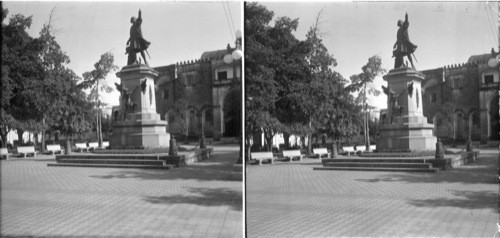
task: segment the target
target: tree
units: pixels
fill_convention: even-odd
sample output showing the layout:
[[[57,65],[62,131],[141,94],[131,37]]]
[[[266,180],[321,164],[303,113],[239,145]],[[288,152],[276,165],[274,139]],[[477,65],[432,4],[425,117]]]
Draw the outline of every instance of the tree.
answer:
[[[91,88],[91,92],[90,96],[93,98],[98,109],[96,112],[96,123],[97,139],[100,147],[102,147],[103,138],[102,137],[102,126],[101,120],[102,116],[101,103],[99,96],[99,92],[102,91],[109,93],[113,91],[113,87],[111,87],[105,83],[105,79],[110,72],[118,70],[118,66],[114,65],[114,56],[111,52],[107,52],[102,54],[100,60],[94,64],[94,70],[83,73],[84,81],[80,84],[85,88]]]
[[[274,80],[275,74],[275,70],[271,65],[274,59],[275,54],[273,49],[269,44],[271,40],[269,33],[270,28],[269,23],[275,14],[268,10],[263,6],[256,3],[247,3],[245,6],[245,50],[245,74],[246,79],[245,90],[246,100],[245,125],[247,140],[250,141],[251,137],[254,132],[260,132],[264,127],[269,131],[276,131],[277,128],[269,128],[276,125],[277,119],[271,113],[275,108],[275,103],[278,98],[278,83]],[[251,148],[251,144],[248,142],[248,152]]]
[[[452,138],[453,138],[453,143],[455,143],[455,131],[456,129],[454,124],[455,122],[455,113],[456,103],[452,102],[447,102],[445,103],[440,105],[438,108],[437,112],[439,116],[438,118],[442,121],[442,123],[446,128],[448,132],[448,136]]]
[[[35,94],[39,88],[39,83],[43,76],[43,67],[39,56],[42,48],[40,42],[28,35],[26,31],[31,25],[32,21],[32,17],[25,17],[19,14],[12,16],[8,24],[4,22],[8,13],[7,9],[2,8],[2,76],[1,80],[2,92],[1,96],[2,110],[0,113],[1,128],[0,133],[5,147],[6,137],[8,132],[13,129],[18,129],[18,136],[21,137],[29,122],[41,120],[41,115],[39,109],[37,111]]]
[[[369,111],[369,107],[367,103],[367,94],[371,94],[377,96],[380,94],[380,91],[371,84],[376,77],[386,72],[386,70],[380,67],[382,66],[381,58],[376,55],[369,58],[367,64],[362,67],[362,73],[356,75],[352,75],[350,79],[352,83],[349,88],[352,90],[358,91],[360,96],[362,94],[363,109],[364,113],[363,118],[363,127],[365,138],[365,142],[366,150],[369,151],[370,149],[369,124],[369,119],[370,115]]]
[[[188,134],[188,121],[187,119],[188,101],[184,100],[185,99],[180,99],[175,102],[174,106],[175,120],[178,124],[180,128],[181,133],[184,137],[185,142],[187,142]]]

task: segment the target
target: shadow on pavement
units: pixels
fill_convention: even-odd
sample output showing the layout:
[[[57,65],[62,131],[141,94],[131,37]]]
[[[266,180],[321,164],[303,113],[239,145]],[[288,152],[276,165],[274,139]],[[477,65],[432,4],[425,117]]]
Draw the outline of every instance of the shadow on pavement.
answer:
[[[204,206],[216,206],[227,205],[232,209],[238,211],[242,211],[242,193],[240,192],[224,188],[190,188],[189,191],[191,193],[195,193],[191,196],[180,195],[168,196],[148,196],[143,199],[146,201],[155,204],[194,204]]]
[[[186,167],[173,168],[169,170],[157,170],[135,169],[121,169],[118,171],[111,172],[107,175],[95,175],[89,176],[94,178],[111,179],[132,178],[148,180],[180,180],[193,179],[203,181],[235,181],[231,179],[232,165],[237,161],[233,158],[238,155],[234,152],[230,153],[225,153],[217,152],[213,158],[185,166]]]
[[[357,181],[374,183],[375,182],[396,182],[419,183],[453,183],[476,184],[498,184],[498,177],[496,170],[498,163],[498,155],[488,155],[482,157],[477,163],[465,165],[451,170],[441,171],[438,173],[404,173],[396,172],[389,174],[380,175],[372,179],[357,179]]]
[[[409,203],[419,207],[455,207],[469,209],[493,208],[498,214],[498,204],[497,200],[498,196],[495,192],[489,191],[454,191],[451,193],[459,198],[450,198],[430,199],[414,200]]]

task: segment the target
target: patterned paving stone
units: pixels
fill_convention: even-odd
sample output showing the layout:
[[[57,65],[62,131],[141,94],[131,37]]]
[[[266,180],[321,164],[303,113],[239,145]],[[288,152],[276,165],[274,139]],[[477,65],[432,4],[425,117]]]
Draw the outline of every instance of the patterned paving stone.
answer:
[[[319,171],[312,168],[321,164],[318,159],[306,159],[301,162],[276,162],[275,164],[251,165],[247,166],[246,183],[246,220],[247,237],[416,237],[492,237],[497,229],[496,224],[499,220],[497,195],[498,187],[496,172],[499,156],[499,150],[482,150],[479,162],[453,170],[431,173],[377,172],[349,171]]]
[[[58,167],[47,167],[47,163],[54,162],[54,156],[43,155],[32,158],[1,161],[0,228],[0,235],[5,236],[106,236],[129,237],[147,236],[166,237],[243,237],[242,208],[242,182],[230,180],[232,167],[238,156],[238,146],[215,146],[214,158],[188,167],[165,170]]]

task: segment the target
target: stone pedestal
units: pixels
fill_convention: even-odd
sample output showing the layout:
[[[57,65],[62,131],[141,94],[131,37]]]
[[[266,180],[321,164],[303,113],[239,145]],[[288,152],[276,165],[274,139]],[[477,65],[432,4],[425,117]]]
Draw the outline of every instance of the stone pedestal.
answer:
[[[156,112],[155,91],[154,79],[159,73],[144,65],[131,65],[123,67],[121,71],[116,74],[121,80],[121,84],[131,92],[130,97],[130,101],[134,104],[134,108],[130,107],[127,112],[125,105],[126,101],[120,98],[120,113],[117,119],[112,122],[113,133],[110,137],[110,147],[113,149],[129,149],[152,148],[168,147],[170,136],[166,131],[167,126],[167,122],[160,119],[160,115]]]
[[[377,150],[380,152],[397,152],[420,151],[434,150],[437,139],[433,135],[433,124],[427,123],[427,119],[423,116],[421,83],[425,76],[421,73],[412,68],[405,67],[391,70],[388,74],[383,77],[388,83],[388,88],[398,94],[404,92],[397,98],[398,105],[402,107],[401,116],[399,112],[396,112],[392,124],[390,118],[392,113],[392,109],[388,107],[388,114],[386,120],[381,120],[380,131],[380,137],[377,143]],[[411,94],[409,94],[408,85],[413,83],[413,89]]]

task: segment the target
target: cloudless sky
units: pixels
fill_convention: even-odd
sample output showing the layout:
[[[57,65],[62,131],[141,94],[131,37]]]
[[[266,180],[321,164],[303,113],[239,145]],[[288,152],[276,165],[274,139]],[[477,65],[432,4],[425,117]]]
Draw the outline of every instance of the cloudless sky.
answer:
[[[33,16],[32,26],[28,31],[32,37],[38,37],[43,24],[48,22],[51,10],[55,7],[53,24],[57,41],[70,58],[71,62],[68,67],[81,77],[84,72],[93,70],[93,66],[100,58],[101,54],[111,50],[115,57],[115,64],[121,68],[126,65],[127,59],[125,52],[126,43],[129,37],[130,24],[130,18],[138,15],[138,10],[142,9],[142,30],[144,38],[152,43],[148,50],[151,57],[148,62],[151,67],[162,66],[199,58],[203,52],[224,49],[229,42],[234,48],[235,36],[230,29],[242,30],[242,2],[235,1],[199,2],[97,2],[48,2],[43,1],[31,2],[9,2],[3,2],[3,8],[10,10],[7,19],[14,14],[21,14],[25,16]],[[103,100],[111,105],[118,105],[119,94],[116,90],[112,94],[104,95]],[[110,86],[120,82],[113,72],[106,80]]]
[[[298,39],[304,39],[308,30],[313,25],[320,10],[324,9],[321,18],[320,30],[324,33],[322,41],[337,61],[338,66],[333,68],[347,78],[361,72],[361,67],[367,63],[369,56],[378,55],[382,58],[383,67],[388,70],[393,68],[392,48],[396,40],[397,22],[400,19],[404,20],[405,12],[409,14],[409,32],[410,40],[418,46],[415,55],[418,61],[414,62],[417,70],[424,70],[436,68],[451,64],[465,63],[471,55],[490,53],[493,47],[498,53],[498,6],[496,2],[360,2],[318,2],[314,3],[298,2],[260,2],[269,10],[273,11],[276,17],[287,16],[293,19],[299,17],[299,26],[295,34]],[[371,104],[381,108],[386,108],[386,98],[383,93],[378,97],[372,97]],[[377,78],[374,85],[379,89],[381,85],[387,85],[383,78]]]

